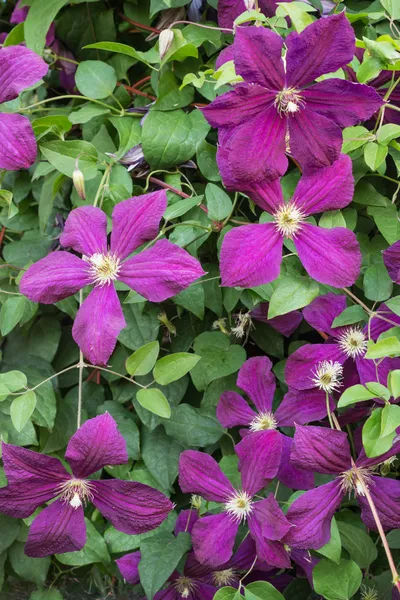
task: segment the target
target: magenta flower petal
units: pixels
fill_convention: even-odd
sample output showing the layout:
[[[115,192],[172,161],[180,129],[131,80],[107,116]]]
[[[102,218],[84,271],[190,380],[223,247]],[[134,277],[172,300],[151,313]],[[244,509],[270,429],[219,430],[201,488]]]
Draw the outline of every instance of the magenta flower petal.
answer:
[[[290,459],[293,464],[307,470],[325,474],[338,474],[350,469],[352,464],[351,457],[350,448],[347,435],[345,432],[328,429],[316,426],[302,426],[298,425],[296,428]]]
[[[329,541],[331,534],[331,520],[344,495],[341,489],[341,483],[339,479],[333,481],[312,490],[306,492],[293,502],[286,515],[287,519],[293,526],[283,540],[283,542],[293,548],[306,549],[318,549]]]
[[[59,459],[3,442],[2,445],[2,458],[4,467],[4,471],[9,484],[19,483],[22,481],[40,483],[46,484],[50,483],[57,485],[70,476]]]
[[[385,266],[388,272],[390,277],[395,283],[400,284],[400,241],[397,241],[383,252],[383,258]]]
[[[357,467],[361,467],[368,468],[373,467],[380,464],[394,456],[400,453],[400,428],[397,428],[396,433],[397,434],[394,443],[389,451],[381,455],[375,457],[369,458],[367,457],[363,447],[356,462]]]
[[[219,0],[218,5],[218,22],[220,26],[229,28],[233,26],[234,20],[241,14],[246,11],[246,8],[244,0]],[[259,0],[258,5],[263,14],[269,17],[274,16],[277,6],[277,0]]]
[[[68,444],[65,456],[71,466],[74,476],[79,479],[84,479],[108,465],[118,465],[128,463],[128,457],[125,439],[119,432],[115,421],[108,412],[88,420],[82,425],[72,437]]]
[[[271,492],[265,499],[255,503],[254,508],[254,514],[261,524],[262,533],[267,539],[275,541],[280,540],[288,533],[292,526],[283,513],[273,494]]]
[[[0,104],[15,99],[19,94],[23,90],[30,87],[42,79],[48,73],[48,66],[42,58],[32,51],[23,46],[18,45],[14,46],[3,47],[0,51]]]
[[[289,389],[278,408],[274,414],[280,426],[293,427],[295,423],[300,425],[304,425],[314,421],[318,421],[327,416],[326,397],[325,392],[319,389],[309,389],[301,390]],[[335,404],[331,398],[330,405],[332,412],[335,408]]]
[[[10,114],[0,113],[0,169],[12,170],[27,169],[35,162],[37,154],[37,145],[34,133],[30,122],[27,117],[17,114]],[[2,51],[0,49],[0,58]]]
[[[285,368],[285,379],[288,386],[298,390],[307,390],[313,386],[313,381],[315,370],[320,362],[327,361],[339,362],[341,364],[345,363],[346,357],[342,352],[337,344],[306,344],[289,356]]]
[[[248,435],[239,443],[235,447],[235,451],[239,458],[238,468],[241,473],[243,490],[252,496],[269,483],[277,474],[281,463],[282,443],[282,434],[275,430],[265,430],[252,433]]]
[[[111,522],[116,529],[130,535],[142,534],[158,527],[167,517],[173,508],[171,501],[159,491],[141,483],[129,481],[122,481],[115,479],[93,481],[93,503],[103,516]]]
[[[71,211],[66,221],[64,229],[59,242],[65,247],[70,247],[80,254],[88,256],[98,253],[102,254],[107,252],[107,220],[106,215],[101,209],[90,206],[84,206]]]
[[[314,487],[314,477],[313,473],[300,468],[290,462],[290,458],[293,440],[289,436],[281,435],[282,445],[282,449],[281,462],[277,476],[277,479],[287,487],[298,490],[307,490]]]
[[[264,210],[273,215],[281,206],[284,202],[282,187],[279,179],[274,180],[264,180],[257,183],[248,183],[246,188],[242,188],[239,183],[240,190],[249,195],[254,202]]]
[[[353,200],[354,186],[354,179],[352,173],[352,162],[349,156],[341,154],[338,160],[331,165],[320,169],[314,173],[302,176],[296,188],[292,201],[304,214],[309,215],[323,212],[327,210],[335,210],[346,207]]]
[[[317,20],[305,28],[300,34],[293,32],[286,39],[288,50],[286,58],[287,64],[286,76],[288,87],[301,87],[312,82],[318,77],[326,73],[334,72],[351,61],[354,55],[355,47],[355,37],[354,32],[344,12],[340,14]]]
[[[20,482],[14,483],[0,489],[0,512],[14,518],[26,518],[33,514],[36,509],[44,503],[56,497],[60,492],[60,482],[55,477],[53,480],[49,477],[48,479],[38,479],[24,480]]]
[[[226,63],[234,60],[233,44],[222,49],[217,58],[215,65],[215,69],[217,70]],[[239,0],[237,1],[241,1],[243,0]]]
[[[211,126],[216,127],[230,128],[239,125],[243,125],[250,119],[259,115],[261,110],[266,110],[272,106],[275,98],[275,94],[258,85],[238,84],[234,89],[218,97],[207,106],[201,109],[204,115]]]
[[[106,365],[116,345],[118,334],[126,325],[119,299],[112,283],[95,287],[90,293],[81,306],[76,316],[72,331],[73,338],[80,348],[87,359],[94,365]]]
[[[300,259],[304,267],[311,277],[321,283],[340,288],[353,285],[359,276],[361,265],[361,253],[356,236],[353,232],[345,228],[324,229],[305,222],[294,241]]]
[[[218,590],[219,589],[209,584],[198,581],[195,591],[194,590],[193,600],[213,600],[215,595]]]
[[[221,470],[218,464],[211,456],[199,451],[187,450],[180,455],[179,464],[179,485],[184,493],[190,493],[199,494],[207,500],[218,502],[226,502],[227,498],[234,493],[234,489],[231,483]]]
[[[370,359],[359,358],[355,360],[357,369],[359,377],[360,383],[364,385],[369,382],[374,381],[378,381],[381,385],[387,386],[387,381],[389,372],[400,368],[400,359],[398,358],[393,359],[389,358],[382,359],[376,366],[374,361]]]
[[[82,549],[86,542],[86,527],[84,519],[84,512],[82,507],[75,508],[61,500],[57,500],[42,511],[34,520],[30,528],[25,548],[25,555],[32,557],[41,557],[68,552],[78,551]]]
[[[310,109],[306,107],[293,115],[288,122],[290,152],[293,156],[300,164],[306,172],[313,171],[330,165],[339,159],[342,145],[342,133],[340,128],[336,123],[322,115]]]
[[[90,278],[88,272],[87,265],[83,260],[72,254],[62,251],[57,251],[52,253],[30,266],[23,276],[20,283],[20,291],[31,300],[45,304],[52,304],[70,296],[74,294],[90,283]]]
[[[179,596],[181,595],[173,588],[171,587],[164,590],[162,590],[156,593],[154,597],[154,600],[180,600]]]
[[[161,302],[177,294],[185,289],[196,280],[205,274],[198,260],[191,256],[188,252],[165,239],[158,241],[150,248],[132,257],[122,264],[118,278],[141,295],[153,302]]]
[[[381,334],[389,329],[394,326],[393,323],[395,323],[400,327],[400,316],[396,314],[388,308],[386,304],[381,304],[376,312],[377,314],[371,318],[370,325],[370,333],[371,337],[375,342]],[[389,319],[392,323],[379,318],[379,314],[387,319]]]
[[[248,522],[250,533],[256,544],[258,558],[269,565],[281,568],[290,568],[290,559],[284,547],[284,545],[275,539],[269,539],[265,534],[265,530],[273,535],[280,530],[284,531],[286,519],[283,514],[279,517],[281,510],[279,506],[274,511],[272,506],[269,506],[268,499],[255,503],[253,512],[249,515]],[[266,523],[265,518],[275,520],[275,533],[273,523]]]
[[[250,408],[248,404],[238,393],[231,391],[226,391],[221,396],[217,406],[216,413],[217,418],[224,428],[229,428],[244,425],[249,425],[253,419],[258,415]]]
[[[29,11],[29,6],[27,6],[21,7],[21,0],[18,0],[18,1],[10,17],[10,23],[13,24],[18,24],[24,22],[26,18]]]
[[[252,26],[237,28],[233,45],[234,49],[234,56],[235,70],[238,75],[241,75],[246,82],[252,84],[258,84],[269,90],[278,92],[284,87],[285,81],[285,74],[283,61],[281,57],[282,53],[283,41],[282,37],[273,31],[263,27]]]
[[[229,231],[223,239],[220,258],[220,265],[222,285],[229,287],[253,287],[271,282],[279,276],[282,257],[283,239],[273,223],[240,226]]]
[[[260,413],[271,411],[276,385],[275,377],[272,371],[272,363],[268,357],[256,357],[248,359],[242,366],[239,371],[237,381],[238,387],[245,391],[248,396],[252,401]]]
[[[385,530],[396,529],[400,528],[400,481],[376,476],[370,476],[369,491],[379,515],[382,525]],[[357,498],[362,510],[361,517],[368,528],[377,531],[377,528],[367,500],[364,495],[358,495]]]
[[[165,190],[159,191],[131,198],[119,203],[114,207],[112,215],[111,251],[116,254],[119,258],[124,259],[141,245],[146,242],[156,237],[161,219],[167,207],[167,198]]]
[[[126,581],[132,585],[136,585],[140,582],[140,578],[139,574],[138,567],[141,557],[141,551],[135,551],[137,552],[130,553],[120,558],[115,561],[123,577]]]
[[[193,509],[188,509],[186,510],[181,510],[179,513],[175,524],[174,533],[176,535],[181,532],[186,532],[191,533],[193,528],[194,524],[198,521],[199,517],[197,510]]]
[[[228,561],[232,555],[235,540],[239,525],[238,521],[233,519],[226,513],[222,513],[201,518],[195,525],[192,532],[192,539],[194,552],[198,561],[203,564],[212,567],[217,567]]]
[[[252,319],[266,323],[286,337],[290,337],[301,323],[303,316],[300,311],[292,311],[284,315],[275,317],[271,319],[268,319],[268,315],[269,303],[265,302],[266,303],[261,303],[250,312]]]
[[[342,128],[354,125],[368,119],[383,105],[383,101],[377,92],[370,86],[340,79],[333,78],[318,83],[308,88],[301,93],[307,105],[310,109],[331,119]]]
[[[346,296],[342,295],[337,295],[331,292],[330,293],[317,297],[307,306],[303,310],[303,314],[306,321],[316,330],[333,336],[338,332],[337,328],[332,328],[333,321],[345,310],[347,305],[346,300]]]

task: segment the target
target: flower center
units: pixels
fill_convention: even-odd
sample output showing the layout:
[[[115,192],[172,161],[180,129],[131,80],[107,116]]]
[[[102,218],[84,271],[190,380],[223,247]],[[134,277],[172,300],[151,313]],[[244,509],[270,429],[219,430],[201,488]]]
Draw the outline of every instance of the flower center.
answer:
[[[275,100],[274,105],[277,109],[280,115],[290,116],[298,112],[300,108],[305,106],[304,100],[300,94],[300,90],[293,88],[285,88],[277,94]]]
[[[371,469],[353,466],[353,468],[349,470],[342,473],[339,477],[341,480],[341,488],[344,492],[348,492],[350,494],[353,490],[356,496],[365,496],[365,488],[369,489],[371,482]]]
[[[189,598],[192,592],[194,592],[196,587],[196,583],[188,577],[182,576],[175,580],[173,585],[182,598]]]
[[[364,585],[362,585],[360,589],[361,591],[361,600],[379,600],[379,596],[377,591],[373,588],[369,588]]]
[[[266,413],[261,413],[251,421],[250,426],[250,430],[254,432],[259,431],[272,429],[276,429],[277,425],[277,422],[272,412],[264,412]]]
[[[327,361],[321,361],[317,366],[313,374],[312,381],[316,387],[328,393],[331,393],[338,390],[342,386],[343,372],[343,367],[339,362]]]
[[[61,487],[61,494],[60,498],[63,502],[68,503],[75,509],[79,508],[83,504],[93,500],[93,495],[92,491],[93,485],[89,481],[78,479],[72,479],[60,485]]]
[[[345,333],[341,334],[338,340],[339,345],[341,349],[348,357],[355,358],[361,357],[365,354],[368,344],[366,337],[363,332],[359,328],[355,327],[350,327]]]
[[[293,238],[301,228],[303,222],[305,217],[301,210],[297,208],[294,204],[289,203],[280,207],[274,216],[275,226],[280,234],[288,238]]]
[[[218,587],[229,586],[236,583],[238,578],[236,573],[233,569],[229,568],[224,570],[219,571],[215,571],[212,575],[213,583]]]
[[[121,267],[119,258],[114,254],[110,252],[104,254],[96,253],[88,257],[83,257],[85,261],[89,263],[89,272],[95,285],[102,286],[109,283],[117,278]]]
[[[251,496],[245,491],[239,490],[234,493],[231,497],[225,504],[225,511],[235,520],[240,522],[244,522],[251,513],[253,509]]]
[[[197,510],[199,510],[201,509],[202,501],[202,497],[199,495],[195,495],[194,493],[191,497],[191,506]]]
[[[236,318],[235,326],[231,330],[231,334],[235,335],[236,337],[240,339],[244,337],[244,335],[250,332],[250,330],[254,328],[251,317],[249,312],[245,313],[240,312]]]

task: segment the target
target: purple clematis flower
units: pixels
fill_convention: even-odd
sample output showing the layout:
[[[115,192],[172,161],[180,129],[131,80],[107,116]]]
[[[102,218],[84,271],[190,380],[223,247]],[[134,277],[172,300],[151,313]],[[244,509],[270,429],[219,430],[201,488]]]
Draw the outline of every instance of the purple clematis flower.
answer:
[[[388,272],[390,277],[395,283],[400,284],[400,241],[397,241],[387,249],[383,251],[383,258],[385,266]]]
[[[26,518],[45,502],[57,498],[36,517],[31,525],[24,552],[29,556],[38,557],[81,550],[86,542],[86,531],[84,519],[84,504],[90,501],[118,530],[128,534],[141,534],[157,527],[163,522],[173,507],[172,503],[160,492],[144,484],[114,479],[106,480],[89,480],[90,476],[107,465],[118,465],[128,462],[126,442],[117,429],[116,421],[107,413],[85,422],[69,441],[65,456],[72,470],[72,475],[65,469],[60,460],[3,442],[3,462],[8,485],[0,490],[0,512],[15,518]]]
[[[341,129],[369,118],[382,104],[382,100],[374,89],[368,86],[334,78],[311,85],[322,74],[334,72],[352,60],[355,47],[354,32],[344,13],[318,20],[306,27],[300,34],[292,31],[286,39],[287,53],[284,61],[281,56],[284,40],[273,31],[256,26],[237,28],[233,48],[235,71],[244,79],[244,83],[236,84],[234,89],[218,97],[208,106],[202,110],[209,123],[219,129],[220,148],[218,160],[223,177],[228,163],[228,169],[236,174],[237,179],[247,183],[258,182],[266,178],[273,179],[284,174],[288,165],[287,152],[294,158],[304,170],[311,171],[330,165],[339,158],[342,144]]]
[[[261,443],[267,445],[279,434],[281,446],[281,453],[277,455],[278,466],[277,479],[288,487],[296,489],[311,489],[314,485],[314,480],[310,473],[294,467],[289,463],[292,442],[291,438],[277,431],[278,426],[292,426],[294,421],[303,422],[304,414],[307,423],[310,419],[310,412],[314,409],[314,420],[326,415],[326,407],[325,396],[320,400],[318,405],[313,406],[307,401],[304,407],[298,402],[283,401],[274,414],[271,410],[276,386],[275,377],[271,370],[273,365],[267,357],[255,357],[247,360],[240,368],[237,381],[237,386],[245,391],[257,410],[252,409],[245,399],[236,392],[232,391],[223,392],[217,406],[217,418],[223,427],[228,428],[244,425],[250,429],[241,431],[242,436],[247,436],[247,442],[249,446],[254,445],[254,453],[257,453],[257,445]],[[260,462],[257,468],[262,472],[264,465]],[[262,435],[255,435],[256,432],[262,432]]]
[[[269,302],[263,302],[256,306],[250,313],[251,318],[257,321],[264,322],[286,337],[290,337],[299,326],[303,319],[302,313],[296,310],[270,319],[268,318]]]
[[[20,291],[33,301],[49,304],[59,301],[75,293],[87,285],[94,285],[93,289],[80,307],[71,334],[87,359],[98,365],[106,364],[115,347],[119,332],[126,326],[122,310],[114,285],[115,280],[121,281],[152,302],[160,302],[175,295],[187,287],[204,273],[199,262],[183,249],[164,239],[158,241],[151,247],[130,258],[127,257],[141,245],[156,237],[160,221],[167,205],[166,192],[162,190],[123,201],[115,206],[112,214],[113,228],[109,247],[107,243],[107,215],[98,208],[86,206],[75,209],[68,216],[60,241],[64,247],[70,247],[82,255],[82,260],[73,254],[63,251],[56,251],[31,266],[21,279]]]
[[[335,480],[305,493],[293,502],[287,513],[287,517],[294,526],[284,537],[284,542],[291,547],[303,549],[307,548],[318,549],[330,540],[331,519],[346,494],[354,492],[361,507],[361,517],[368,528],[376,530],[375,522],[365,495],[364,486],[367,487],[377,509],[384,529],[397,529],[400,525],[400,481],[372,475],[372,468],[394,456],[400,449],[399,439],[389,452],[375,458],[367,458],[363,451],[355,463],[352,459],[347,436],[344,432],[311,426],[306,427],[298,426],[294,438],[291,461],[294,465],[314,472],[335,475]]]
[[[272,566],[285,567],[290,566],[290,559],[283,545],[279,540],[290,530],[291,524],[285,517],[272,494],[260,501],[255,501],[254,496],[274,478],[278,472],[280,451],[280,437],[277,431],[271,433],[268,445],[264,442],[264,438],[260,439],[255,452],[253,445],[248,443],[248,437],[243,440],[235,448],[239,458],[239,467],[242,477],[242,488],[237,491],[212,457],[199,451],[187,450],[181,454],[179,464],[179,480],[181,489],[185,493],[193,492],[200,495],[207,500],[223,504],[221,513],[202,517],[195,523],[192,532],[192,539],[195,556],[200,563],[212,567],[217,567],[227,562],[231,558],[237,532],[241,522],[247,521],[251,536],[256,544],[258,558]],[[254,436],[263,436],[263,432],[256,432]],[[263,471],[257,468],[263,463]]]
[[[253,287],[271,282],[279,277],[284,239],[292,239],[304,267],[311,277],[322,283],[336,287],[352,286],[359,274],[361,263],[361,254],[355,233],[345,228],[325,229],[306,222],[308,216],[328,210],[335,210],[346,206],[352,201],[354,186],[351,158],[342,154],[340,158],[333,166],[326,167],[313,174],[303,175],[290,202],[284,202],[282,189],[278,180],[256,183],[247,189],[241,188],[264,210],[273,216],[271,222],[260,224],[243,225],[230,230],[223,239],[220,257],[222,285],[230,287]]]
[[[219,0],[218,5],[218,22],[220,27],[231,28],[236,18],[247,10],[254,8],[255,3],[250,0]],[[278,5],[278,0],[258,0],[258,7],[265,16],[270,17],[274,16]],[[293,0],[289,0],[290,3]]]
[[[48,66],[38,55],[22,46],[9,46],[0,49],[0,104],[16,99],[23,90],[30,87],[39,81],[47,74]],[[17,170],[30,167],[36,159],[37,153],[37,144],[31,124],[27,117],[17,114],[2,113],[0,108],[0,169]]]
[[[368,340],[368,326],[361,328],[354,326],[332,328],[332,322],[346,309],[346,296],[329,293],[314,300],[302,310],[304,317],[309,324],[319,331],[331,336],[325,344],[306,344],[290,355],[287,361],[285,371],[285,378],[289,387],[295,390],[307,390],[313,387],[329,394],[339,390],[342,386],[343,376],[346,370],[357,370],[359,382],[363,384],[374,381],[378,381],[386,386],[389,371],[400,368],[400,359],[385,358],[377,364],[372,360],[364,357],[367,350]],[[382,304],[376,312],[390,320],[392,324],[376,316],[371,319],[369,331],[372,340],[376,340],[380,334],[396,324],[400,325],[400,317],[394,314],[386,305]],[[355,384],[358,380],[352,381],[351,385]]]

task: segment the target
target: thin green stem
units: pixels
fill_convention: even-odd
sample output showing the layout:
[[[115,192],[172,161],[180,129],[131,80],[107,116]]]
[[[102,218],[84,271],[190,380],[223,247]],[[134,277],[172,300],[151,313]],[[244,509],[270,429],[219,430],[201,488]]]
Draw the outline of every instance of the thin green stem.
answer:
[[[79,363],[78,367],[79,371],[78,388],[78,397],[77,418],[77,429],[79,429],[81,425],[82,403],[83,376],[84,360],[83,354],[80,348],[79,357]],[[79,296],[79,305],[81,306],[83,302],[83,291],[81,288]]]
[[[96,369],[115,375],[123,379],[128,381],[133,384],[143,389],[146,389],[150,386],[144,386],[140,384],[134,380],[127,377],[117,372],[110,370],[110,369],[97,366],[95,366]],[[87,366],[89,365],[85,365],[83,366]]]
[[[6,294],[9,295],[22,295],[20,296],[24,295],[18,292],[13,292],[7,291],[0,289],[0,293]]]
[[[326,403],[327,413],[331,429],[335,429],[332,418],[331,414],[330,405],[330,401],[328,392],[326,392]]]
[[[89,97],[77,95],[73,95],[67,94],[69,95],[64,95],[46,99],[33,104],[26,107],[20,108],[14,112],[19,112],[17,113],[28,111],[33,108],[37,107],[50,102],[57,101],[65,99],[71,99],[86,100],[107,108],[111,110],[120,114],[120,110],[110,105],[105,103],[98,100],[93,99]]]
[[[397,185],[399,185],[399,181],[393,178],[389,177],[385,175],[382,175],[378,173],[371,173],[367,174],[368,177],[373,176],[383,178],[396,184]]]
[[[234,199],[230,213],[223,222],[223,226],[224,226],[228,223],[232,216],[234,212],[239,196],[239,194],[237,193],[235,193]]]
[[[109,176],[110,171],[112,167],[112,163],[108,163],[106,167],[103,175],[98,188],[96,194],[93,204],[95,208],[98,204],[99,199],[105,185],[106,181]]]
[[[64,369],[49,377],[42,381],[32,388],[26,389],[22,392],[12,392],[8,395],[14,396],[18,396],[24,394],[28,391],[34,391],[41,386],[64,373],[76,368],[79,367],[79,363],[77,363]]]

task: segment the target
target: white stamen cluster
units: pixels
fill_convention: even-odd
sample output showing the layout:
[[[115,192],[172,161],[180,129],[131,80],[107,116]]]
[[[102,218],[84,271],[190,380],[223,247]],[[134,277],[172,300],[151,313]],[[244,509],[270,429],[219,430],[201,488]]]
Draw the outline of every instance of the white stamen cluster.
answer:
[[[239,339],[243,338],[246,333],[249,333],[253,326],[252,320],[249,312],[245,313],[238,313],[236,320],[235,327],[231,329],[231,334],[235,335]]]
[[[266,413],[261,413],[251,421],[250,426],[250,430],[253,432],[272,429],[277,429],[277,422],[272,412],[264,412]]]
[[[342,385],[343,373],[343,367],[339,362],[327,361],[321,361],[317,366],[315,370],[312,374],[313,376],[311,379],[315,387],[324,391],[330,394],[339,389]]]
[[[230,586],[236,583],[238,579],[237,573],[233,569],[229,568],[221,571],[216,571],[212,574],[212,578],[214,583],[216,587]]]
[[[200,510],[202,503],[202,497],[198,495],[193,494],[191,497],[191,506],[197,510]]]
[[[377,591],[373,588],[368,587],[364,585],[361,585],[361,600],[379,600],[379,596]]]
[[[251,496],[247,492],[242,490],[237,490],[225,504],[224,508],[230,517],[239,522],[244,522],[251,513],[253,511],[252,500]]]
[[[93,495],[92,491],[93,485],[89,481],[78,479],[72,479],[60,485],[61,494],[60,499],[65,503],[69,503],[75,510],[88,502],[93,500]]]
[[[287,238],[294,238],[300,229],[305,218],[303,212],[292,203],[287,203],[279,208],[277,212],[274,215],[274,219],[275,225],[279,233]]]
[[[121,267],[119,258],[114,253],[109,252],[104,254],[100,253],[96,253],[88,257],[83,257],[85,261],[89,263],[89,272],[90,276],[93,280],[93,285],[102,286],[111,282],[117,279]]]
[[[196,588],[196,583],[191,579],[185,576],[181,576],[174,581],[173,585],[178,593],[180,594],[181,598],[189,598],[192,592],[194,592]]]
[[[353,468],[349,470],[344,472],[340,475],[341,483],[341,489],[350,495],[353,490],[355,496],[365,496],[365,489],[368,490],[371,484],[371,469],[353,466]]]
[[[275,100],[274,105],[277,109],[280,115],[284,114],[286,116],[294,115],[296,113],[300,110],[300,108],[305,106],[305,102],[298,89],[294,88],[285,88],[278,93]]]
[[[338,341],[340,347],[343,352],[349,357],[353,358],[358,358],[364,355],[367,349],[368,341],[365,335],[362,330],[357,327],[350,327],[343,333],[339,336]]]

